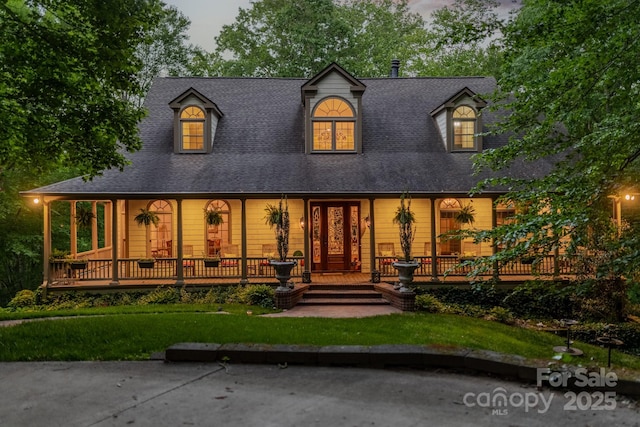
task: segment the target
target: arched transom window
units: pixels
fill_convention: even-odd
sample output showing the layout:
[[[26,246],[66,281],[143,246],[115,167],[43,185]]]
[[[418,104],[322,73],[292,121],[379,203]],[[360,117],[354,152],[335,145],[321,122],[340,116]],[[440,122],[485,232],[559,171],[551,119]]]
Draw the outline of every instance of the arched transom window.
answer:
[[[355,125],[356,119],[354,111],[350,104],[344,100],[336,97],[332,97],[326,99],[317,105],[312,115],[313,131],[313,145],[312,150],[318,152],[325,152],[329,151],[340,152],[351,152],[355,151]]]
[[[181,133],[181,149],[187,151],[192,150],[196,150],[200,151],[204,149],[205,121],[205,114],[203,110],[196,106],[188,106],[180,113]]]
[[[171,257],[175,256],[173,247],[172,214],[172,208],[170,203],[165,200],[156,200],[149,206],[148,210],[155,212],[158,217],[158,223],[157,227],[149,227],[150,234],[149,239],[151,243],[152,256],[157,257]]]
[[[206,210],[209,211],[215,211],[219,212],[222,218],[222,223],[218,225],[210,225],[206,224],[206,232],[207,240],[206,244],[207,250],[207,256],[218,256],[222,247],[226,244],[230,243],[231,239],[230,232],[230,208],[228,203],[223,200],[213,200],[208,203]]]
[[[460,106],[454,110],[453,115],[453,138],[454,136],[453,147],[454,150],[476,150],[476,112],[471,107],[465,106]]]

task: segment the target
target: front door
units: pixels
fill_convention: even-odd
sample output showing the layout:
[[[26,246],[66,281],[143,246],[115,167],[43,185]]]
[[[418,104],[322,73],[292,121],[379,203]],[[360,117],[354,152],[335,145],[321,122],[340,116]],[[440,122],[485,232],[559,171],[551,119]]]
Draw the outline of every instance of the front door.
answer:
[[[311,249],[312,271],[325,271],[329,272],[348,271],[358,271],[360,266],[359,202],[312,202],[311,207]]]

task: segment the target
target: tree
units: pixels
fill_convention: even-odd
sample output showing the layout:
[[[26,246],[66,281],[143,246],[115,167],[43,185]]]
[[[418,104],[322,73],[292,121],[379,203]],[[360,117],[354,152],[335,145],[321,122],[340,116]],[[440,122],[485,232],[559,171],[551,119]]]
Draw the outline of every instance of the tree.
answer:
[[[143,96],[133,96],[129,98],[138,106],[142,105],[143,97],[148,91],[154,78],[161,75],[179,76],[184,75],[193,75],[187,66],[198,53],[199,49],[192,45],[187,43],[187,32],[190,26],[190,20],[173,6],[168,6],[162,10],[161,17],[157,25],[149,28],[142,42],[137,45],[136,56],[141,62],[142,67],[137,74]]]
[[[470,75],[484,75],[498,77],[502,58],[502,31],[508,20],[497,13],[500,3],[495,0],[455,0],[452,5],[442,7],[432,13],[429,28],[429,37],[428,54],[423,64],[419,66],[417,71],[423,75],[441,76]]]
[[[124,95],[141,96],[143,87],[133,77],[140,69],[141,65],[135,54],[137,43],[160,18],[162,3],[158,0],[115,0],[107,2],[96,0],[80,0],[72,3],[61,0],[13,0],[0,4],[0,36],[4,42],[0,45],[0,109],[3,119],[0,124],[3,143],[0,147],[0,168],[26,167],[33,173],[48,169],[61,160],[78,166],[89,178],[108,168],[125,166],[126,162],[123,151],[138,149],[137,123],[143,116],[143,111],[127,100]]]
[[[410,13],[406,1],[378,0],[348,0],[338,3],[331,0],[261,0],[253,3],[251,9],[241,9],[235,23],[223,27],[222,31],[216,39],[217,49],[210,58],[216,60],[217,73],[222,75],[272,77],[309,77],[318,72],[331,62],[338,62],[355,75],[367,77],[385,76],[389,74],[391,59],[397,58],[407,65],[419,60],[421,47],[427,43],[423,20],[419,15]]]
[[[580,254],[599,284],[617,282],[622,277],[633,278],[640,265],[638,230],[616,230],[610,218],[613,198],[634,188],[637,193],[640,179],[638,160],[640,156],[640,84],[640,70],[637,59],[640,52],[640,1],[617,0],[568,2],[541,0],[526,0],[517,18],[505,29],[506,65],[499,83],[501,91],[496,97],[500,107],[507,110],[495,132],[512,135],[507,146],[485,151],[478,159],[477,168],[504,171],[517,162],[537,162],[546,175],[533,178],[501,178],[485,181],[480,189],[500,184],[511,190],[505,198],[521,207],[514,223],[480,235],[484,239],[492,238],[510,248],[495,256],[498,260],[531,252],[546,253],[562,247],[570,253]],[[619,296],[621,287],[606,287],[614,292],[613,301]]]

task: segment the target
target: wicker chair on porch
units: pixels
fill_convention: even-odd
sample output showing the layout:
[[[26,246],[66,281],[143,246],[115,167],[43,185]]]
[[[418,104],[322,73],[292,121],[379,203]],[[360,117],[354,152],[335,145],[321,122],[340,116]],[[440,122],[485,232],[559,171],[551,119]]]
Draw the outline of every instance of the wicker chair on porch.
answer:
[[[397,261],[397,257],[396,256],[394,247],[394,243],[384,242],[386,243],[378,243],[378,256],[381,257],[380,262],[380,266],[383,271],[387,273],[393,263]]]

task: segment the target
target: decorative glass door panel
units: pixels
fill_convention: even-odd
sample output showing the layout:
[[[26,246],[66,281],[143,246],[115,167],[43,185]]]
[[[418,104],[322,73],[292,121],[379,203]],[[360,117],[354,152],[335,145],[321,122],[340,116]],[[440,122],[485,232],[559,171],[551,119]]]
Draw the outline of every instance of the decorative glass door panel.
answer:
[[[359,204],[355,202],[318,202],[311,205],[312,226],[311,243],[313,265],[311,270],[318,271],[349,271],[359,268]]]

